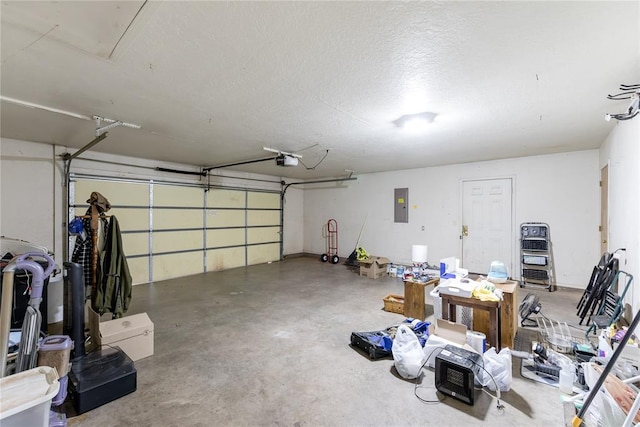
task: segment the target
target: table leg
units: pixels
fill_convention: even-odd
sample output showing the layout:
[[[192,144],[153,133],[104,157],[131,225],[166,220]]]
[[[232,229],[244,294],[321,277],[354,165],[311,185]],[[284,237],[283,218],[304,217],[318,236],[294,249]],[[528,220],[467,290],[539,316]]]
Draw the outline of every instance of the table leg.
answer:
[[[490,334],[490,345],[496,348],[498,352],[500,349],[499,336],[498,327],[499,323],[498,322],[498,317],[499,313],[498,312],[499,308],[495,309],[489,310],[489,314],[490,320],[489,318],[490,328],[489,332]]]
[[[503,342],[502,329],[502,315],[501,310],[502,309],[498,308],[497,313],[497,318],[498,316],[497,323],[498,345],[498,347],[496,347],[497,351],[500,351],[503,345],[507,346],[511,345]]]

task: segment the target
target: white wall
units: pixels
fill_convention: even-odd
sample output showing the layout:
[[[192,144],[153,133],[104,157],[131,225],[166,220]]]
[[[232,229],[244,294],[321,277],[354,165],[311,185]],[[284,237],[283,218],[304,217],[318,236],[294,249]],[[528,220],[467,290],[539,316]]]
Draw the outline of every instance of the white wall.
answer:
[[[640,159],[640,117],[627,121],[618,122],[601,147],[599,162],[600,167],[609,164],[609,234],[608,239],[610,252],[619,248],[626,248],[621,268],[634,276],[635,285],[625,299],[627,303],[631,304],[634,314],[640,307],[640,292],[635,289],[640,278],[640,248],[639,244],[640,236],[640,174],[638,166]]]
[[[283,249],[284,255],[293,254],[297,254],[303,252],[304,242],[303,236],[304,232],[304,223],[303,219],[304,207],[304,190],[295,186],[291,186],[286,191],[284,203],[284,236]]]
[[[599,260],[599,190],[598,149],[569,153],[371,174],[359,175],[358,180],[339,185],[310,188],[305,189],[304,205],[305,219],[305,252],[322,253],[325,245],[321,232],[322,226],[330,217],[338,220],[339,236],[339,254],[346,257],[354,249],[361,226],[366,216],[367,222],[360,245],[373,255],[388,256],[393,262],[410,263],[411,244],[428,244],[428,261],[433,265],[443,257],[454,256],[461,257],[460,230],[461,207],[460,184],[462,180],[510,177],[514,179],[514,204],[515,216],[514,231],[513,276],[519,276],[519,223],[537,221],[549,223],[555,259],[557,283],[562,286],[583,287],[587,285],[593,265]],[[397,224],[393,222],[393,189],[409,187],[409,223]]]
[[[54,223],[60,218],[56,218],[55,199],[61,196],[61,191],[54,185],[54,173],[53,146],[45,144],[33,143],[24,143],[20,141],[8,139],[0,139],[0,235],[7,237],[22,239],[47,248],[55,253]]]
[[[599,165],[602,161],[597,150],[403,171],[360,175],[357,180],[339,184],[311,185],[303,191],[295,186],[287,190],[285,207],[284,254],[301,252],[322,253],[325,247],[322,228],[331,217],[338,221],[339,254],[346,257],[354,249],[360,228],[367,217],[361,245],[373,254],[387,256],[396,262],[409,262],[411,243],[429,244],[429,262],[434,263],[444,257],[454,255],[460,257],[460,180],[513,176],[515,218],[513,263],[517,267],[517,227],[523,221],[540,221],[549,223],[554,247],[557,280],[560,285],[583,287],[588,281],[592,267],[599,257]],[[61,254],[64,213],[61,179],[61,161],[54,157],[52,145],[3,139],[0,146],[1,162],[0,230],[3,235],[25,239],[54,249],[56,255]],[[74,160],[75,170],[120,176],[190,181],[195,178],[109,164]],[[611,192],[611,243],[617,247],[623,245],[620,239],[630,239],[627,225],[618,225],[614,210],[631,222],[638,217],[638,177],[636,172],[635,215],[624,208],[616,209],[614,204],[626,199]],[[409,224],[393,224],[393,188],[409,187]],[[82,156],[151,167],[160,166],[188,170],[198,170],[192,166],[169,164],[88,152]],[[620,134],[614,131],[603,147],[618,147],[618,140],[627,141],[628,149],[635,148],[631,141],[638,140],[637,120],[629,122],[631,129]],[[221,177],[214,179],[221,184],[267,188],[279,188],[278,184]],[[630,174],[634,167],[611,165],[612,188],[622,178],[616,178],[616,169]],[[278,181],[276,177],[237,174],[224,170],[219,174]],[[631,161],[628,153],[621,151],[616,155],[621,161]],[[636,222],[634,230],[636,255],[640,233]],[[630,257],[633,242],[625,242]],[[56,147],[56,154],[64,152],[64,147]]]

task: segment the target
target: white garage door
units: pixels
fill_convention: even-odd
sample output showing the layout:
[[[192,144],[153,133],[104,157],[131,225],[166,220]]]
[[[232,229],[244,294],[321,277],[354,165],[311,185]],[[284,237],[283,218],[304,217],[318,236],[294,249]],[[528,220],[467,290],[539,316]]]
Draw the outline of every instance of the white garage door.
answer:
[[[129,181],[84,175],[72,174],[70,186],[70,215],[83,215],[88,207],[87,199],[93,191],[99,192],[110,201],[112,208],[107,214],[117,216],[121,228],[124,248],[134,283],[144,283],[195,274],[279,260],[281,251],[281,219],[280,196],[278,192],[253,189],[204,188],[199,186],[151,181]]]

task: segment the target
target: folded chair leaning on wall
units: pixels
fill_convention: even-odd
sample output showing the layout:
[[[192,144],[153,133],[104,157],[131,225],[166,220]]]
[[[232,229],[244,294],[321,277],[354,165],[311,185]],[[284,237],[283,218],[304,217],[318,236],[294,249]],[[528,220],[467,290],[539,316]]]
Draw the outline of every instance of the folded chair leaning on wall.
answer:
[[[577,313],[580,318],[579,324],[589,324],[593,315],[597,313],[598,308],[604,298],[606,290],[614,283],[617,274],[619,270],[619,259],[612,256],[602,272],[597,277],[595,282],[586,298],[586,302]]]
[[[584,335],[588,340],[591,330],[596,335],[598,329],[606,328],[618,321],[624,312],[624,298],[633,280],[633,275],[621,270],[616,274],[614,279],[606,290],[605,295],[601,302],[596,315],[591,317],[591,324]],[[618,284],[618,292],[614,291]]]
[[[584,308],[588,303],[590,297],[595,290],[596,284],[600,281],[601,277],[610,261],[612,256],[613,255],[605,251],[602,255],[598,263],[594,267],[589,281],[577,306],[576,307],[578,315],[582,312]]]

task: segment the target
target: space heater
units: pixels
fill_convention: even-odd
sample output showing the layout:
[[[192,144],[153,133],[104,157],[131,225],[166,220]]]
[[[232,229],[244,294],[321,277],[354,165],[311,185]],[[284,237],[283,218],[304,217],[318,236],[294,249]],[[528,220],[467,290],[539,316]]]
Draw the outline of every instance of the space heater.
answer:
[[[435,383],[436,389],[442,393],[453,397],[469,405],[473,405],[475,400],[475,392],[474,385],[475,379],[479,374],[483,362],[482,355],[451,345],[446,345],[442,351],[436,356],[435,363]]]

